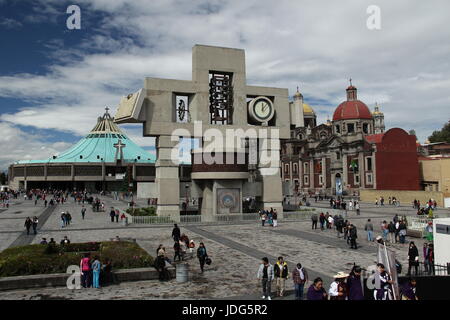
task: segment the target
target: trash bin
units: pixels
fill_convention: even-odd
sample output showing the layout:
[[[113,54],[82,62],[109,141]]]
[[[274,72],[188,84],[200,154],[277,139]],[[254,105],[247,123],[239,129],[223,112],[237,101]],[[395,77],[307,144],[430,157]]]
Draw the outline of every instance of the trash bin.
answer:
[[[176,281],[180,283],[184,283],[188,281],[188,275],[189,271],[188,264],[184,263],[179,263],[181,264],[176,265]]]

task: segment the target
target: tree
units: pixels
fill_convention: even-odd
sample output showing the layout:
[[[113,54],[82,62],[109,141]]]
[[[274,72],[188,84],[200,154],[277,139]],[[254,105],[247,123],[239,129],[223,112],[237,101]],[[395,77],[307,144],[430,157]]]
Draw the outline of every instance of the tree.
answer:
[[[445,142],[450,143],[450,121],[448,122],[447,122],[441,130],[434,131],[431,136],[428,137],[428,140],[431,142],[429,143],[441,142]]]
[[[135,183],[134,182],[132,178],[132,167],[130,166],[128,166],[123,179],[121,190],[123,192],[127,192],[133,189],[130,185],[131,183]]]

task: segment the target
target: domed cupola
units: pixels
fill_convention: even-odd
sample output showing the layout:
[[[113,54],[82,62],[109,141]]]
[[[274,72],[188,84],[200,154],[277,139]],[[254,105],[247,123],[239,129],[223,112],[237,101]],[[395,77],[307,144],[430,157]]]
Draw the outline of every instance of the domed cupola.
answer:
[[[346,90],[347,96],[347,100],[341,103],[335,110],[333,116],[334,127],[333,130],[336,134],[351,134],[361,132],[364,134],[371,134],[373,131],[373,117],[370,110],[366,104],[358,99],[357,94],[357,88],[353,86],[350,78],[350,85]]]

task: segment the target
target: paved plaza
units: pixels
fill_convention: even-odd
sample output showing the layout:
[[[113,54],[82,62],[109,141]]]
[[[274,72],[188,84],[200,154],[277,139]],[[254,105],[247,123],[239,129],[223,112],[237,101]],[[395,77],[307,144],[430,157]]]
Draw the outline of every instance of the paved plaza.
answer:
[[[351,250],[344,239],[338,239],[335,229],[327,230],[311,230],[311,221],[280,222],[278,227],[262,227],[258,221],[245,223],[181,225],[181,230],[197,243],[203,241],[213,262],[211,266],[207,266],[204,274],[200,274],[198,261],[194,258],[189,260],[191,282],[178,284],[175,279],[164,283],[157,281],[128,282],[97,289],[70,290],[65,288],[52,288],[34,289],[0,292],[0,299],[162,299],[256,299],[261,296],[256,274],[261,258],[267,255],[273,264],[278,256],[283,256],[291,269],[300,261],[307,269],[311,280],[317,276],[323,277],[327,289],[333,276],[339,271],[349,271],[354,263],[366,267],[375,263],[377,249],[375,244],[367,241],[364,226],[368,218],[372,219],[376,235],[380,234],[380,225],[383,220],[391,221],[395,214],[411,216],[415,215],[415,211],[409,207],[393,207],[387,206],[379,208],[369,204],[361,204],[361,216],[356,216],[356,212],[350,210],[347,217],[358,229],[358,250]],[[47,210],[40,201],[36,207],[33,201],[19,200],[12,201],[10,209],[0,211],[0,251],[12,246],[40,242],[42,237],[53,238],[58,242],[66,235],[72,242],[105,241],[118,236],[122,238],[135,238],[142,247],[154,256],[156,248],[160,243],[166,246],[169,258],[173,256],[173,241],[171,237],[172,225],[131,225],[125,226],[121,223],[111,222],[108,212],[92,212],[91,206],[86,206],[88,210],[85,220],[81,219],[81,205],[70,202]],[[39,216],[40,223],[37,236],[24,234],[24,221],[26,217]],[[407,267],[407,244],[393,244],[388,246],[396,252],[397,258],[403,265],[403,273]],[[102,197],[107,209],[111,207],[126,209],[127,204],[123,201],[115,201],[108,197]],[[62,211],[69,211],[72,216],[72,224],[64,229],[60,225],[60,215]],[[293,299],[293,283],[290,279],[286,284],[288,295],[283,299]],[[415,238],[406,238],[416,242],[419,252],[424,240]],[[323,201],[312,205],[324,207],[322,211],[326,212],[327,202]]]

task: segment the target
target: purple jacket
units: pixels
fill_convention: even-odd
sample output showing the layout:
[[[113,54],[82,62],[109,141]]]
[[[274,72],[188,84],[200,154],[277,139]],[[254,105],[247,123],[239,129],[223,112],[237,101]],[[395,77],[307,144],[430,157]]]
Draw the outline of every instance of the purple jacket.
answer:
[[[351,275],[347,280],[348,287],[349,289],[348,300],[364,300],[364,295],[363,288],[362,286],[360,277],[358,277],[354,275]]]
[[[308,290],[307,293],[307,300],[325,300],[324,296],[322,295],[327,292],[323,288],[320,290],[316,290],[314,286],[315,285],[311,285]]]

